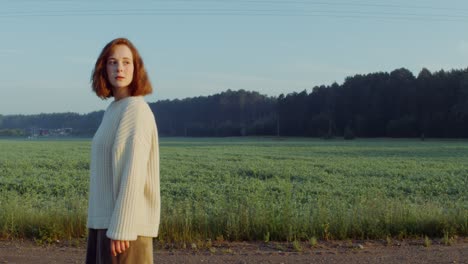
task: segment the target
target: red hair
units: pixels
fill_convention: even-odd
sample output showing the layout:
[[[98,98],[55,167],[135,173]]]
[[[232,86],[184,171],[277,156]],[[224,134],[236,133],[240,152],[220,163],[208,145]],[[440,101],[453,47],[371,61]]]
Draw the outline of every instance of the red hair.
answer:
[[[152,93],[152,87],[145,69],[143,61],[135,46],[126,38],[117,38],[108,43],[101,52],[95,64],[91,77],[92,88],[99,98],[105,99],[113,97],[112,86],[108,79],[106,67],[107,61],[114,49],[118,45],[125,45],[131,50],[133,58],[134,69],[132,81],[129,86],[130,94],[132,96],[146,95]]]

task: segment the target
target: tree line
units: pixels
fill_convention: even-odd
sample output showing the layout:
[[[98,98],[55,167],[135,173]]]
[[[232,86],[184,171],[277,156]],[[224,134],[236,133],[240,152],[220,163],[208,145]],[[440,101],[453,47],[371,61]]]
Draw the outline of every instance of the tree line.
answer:
[[[408,69],[402,68],[389,72],[379,72],[347,77],[341,86],[336,83],[313,87],[311,91],[295,92],[277,97],[263,95],[257,92],[241,90],[235,91],[228,90],[214,95],[182,99],[162,100],[149,104],[156,117],[160,136],[208,136],[297,136],[330,138],[335,137],[344,137],[350,139],[356,137],[411,137],[464,138],[468,136],[468,69],[431,72],[424,67],[416,77]],[[26,131],[33,127],[56,128],[68,127],[73,129],[74,136],[93,136],[103,116],[103,110],[87,114],[65,113],[30,115],[14,115],[0,116],[0,135],[13,131]]]

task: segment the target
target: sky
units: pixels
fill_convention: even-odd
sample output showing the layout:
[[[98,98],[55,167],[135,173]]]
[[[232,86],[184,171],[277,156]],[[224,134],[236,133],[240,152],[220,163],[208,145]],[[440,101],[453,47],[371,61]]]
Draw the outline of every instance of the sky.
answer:
[[[142,56],[154,90],[146,99],[149,103],[160,100],[212,95],[229,89],[255,91],[270,96],[312,90],[313,86],[341,83],[349,76],[383,71],[387,73],[404,66],[416,76],[424,66],[432,72],[441,70],[464,69],[468,67],[468,0],[437,0],[318,0],[152,0],[120,1],[100,0],[60,1],[0,0],[0,115],[76,112],[82,114],[105,109],[112,99],[102,101],[91,91],[90,78],[94,64],[103,47],[114,38],[125,37],[133,42]]]

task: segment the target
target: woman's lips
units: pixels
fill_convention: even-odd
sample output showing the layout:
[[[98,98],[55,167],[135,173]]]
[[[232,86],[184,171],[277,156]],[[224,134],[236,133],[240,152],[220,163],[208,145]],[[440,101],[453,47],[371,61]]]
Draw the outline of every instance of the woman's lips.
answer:
[[[118,76],[114,78],[117,80],[123,80],[124,78],[125,77]]]

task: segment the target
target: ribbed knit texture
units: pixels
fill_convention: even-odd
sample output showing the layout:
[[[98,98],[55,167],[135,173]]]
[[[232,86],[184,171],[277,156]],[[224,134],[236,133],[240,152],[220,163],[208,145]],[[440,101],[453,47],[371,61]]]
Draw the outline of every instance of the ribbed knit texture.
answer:
[[[159,155],[158,136],[154,116],[148,105],[140,95],[133,97],[127,97],[111,103],[104,113],[103,119],[92,141],[90,176],[90,186],[87,228],[100,229],[108,229],[107,236],[115,240],[136,240],[138,236],[157,237],[160,219]]]

